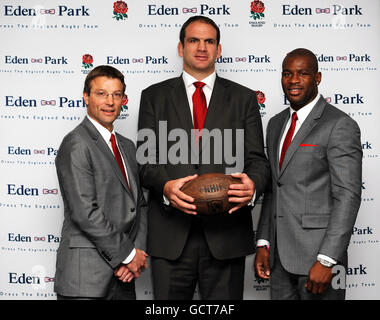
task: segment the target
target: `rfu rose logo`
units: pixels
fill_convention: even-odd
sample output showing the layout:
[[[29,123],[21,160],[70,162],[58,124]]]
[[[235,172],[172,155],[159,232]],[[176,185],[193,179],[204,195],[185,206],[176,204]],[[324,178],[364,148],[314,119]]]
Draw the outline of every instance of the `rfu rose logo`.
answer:
[[[264,103],[266,100],[265,95],[264,93],[260,91],[256,91],[257,100],[259,105],[260,110],[261,110],[265,108],[265,104]]]
[[[114,17],[117,21],[120,20],[127,19],[128,17],[127,13],[128,9],[128,8],[127,4],[123,1],[115,1],[113,5],[113,15],[114,13],[113,19]]]
[[[128,101],[128,96],[125,94],[122,101],[122,106],[121,110],[124,111],[124,110],[128,110],[128,106],[127,106],[129,99]]]
[[[265,11],[265,7],[263,2],[258,0],[255,0],[251,2],[251,18],[255,19],[253,20],[264,18],[265,16],[263,12]]]
[[[93,67],[93,59],[92,55],[88,54],[86,54],[82,56],[82,63],[84,68],[87,69],[91,67]]]
[[[128,101],[128,96],[125,94],[122,101],[121,111],[119,116],[118,117],[119,120],[124,120],[128,118],[129,116],[128,109],[128,105],[129,99]]]
[[[268,280],[257,277],[255,280],[255,282],[258,282],[256,283],[261,284],[267,282]]]

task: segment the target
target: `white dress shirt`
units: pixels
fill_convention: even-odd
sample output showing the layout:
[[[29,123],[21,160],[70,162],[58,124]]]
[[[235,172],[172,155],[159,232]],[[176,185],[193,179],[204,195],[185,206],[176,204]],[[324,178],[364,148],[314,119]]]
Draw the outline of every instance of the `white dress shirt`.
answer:
[[[193,104],[192,97],[196,89],[193,83],[199,81],[193,77],[185,71],[183,71],[183,73],[182,77],[184,82],[188,100],[192,117],[192,121],[193,119]],[[207,108],[208,108],[210,101],[215,81],[216,77],[216,72],[214,71],[213,73],[202,80],[200,81],[206,84],[202,88],[206,98]]]
[[[278,154],[280,158],[282,146],[286,136],[287,132],[289,129],[291,125],[291,121],[293,112],[297,112],[297,116],[298,120],[296,121],[296,125],[294,133],[292,139],[295,137],[298,131],[307,117],[314,107],[321,96],[318,93],[317,95],[311,102],[300,109],[300,110],[296,111],[290,107],[289,106],[289,110],[290,116],[280,141],[278,153]],[[327,256],[320,254],[319,253],[317,257],[318,257],[334,264],[338,262],[333,259]],[[263,239],[259,239],[257,242],[257,246],[268,246],[269,248],[269,241]]]
[[[119,149],[120,150],[116,135],[114,130],[113,128],[112,133],[107,129],[99,123],[87,115],[87,117],[99,132],[102,137],[110,149],[113,155],[113,151],[112,146],[110,139],[111,139],[111,134],[114,134],[115,136],[116,143]],[[136,253],[135,247],[128,256],[128,257],[121,263],[126,264],[130,263],[133,259]],[[125,162],[122,155],[121,156],[124,168],[128,180],[128,175],[126,167]]]

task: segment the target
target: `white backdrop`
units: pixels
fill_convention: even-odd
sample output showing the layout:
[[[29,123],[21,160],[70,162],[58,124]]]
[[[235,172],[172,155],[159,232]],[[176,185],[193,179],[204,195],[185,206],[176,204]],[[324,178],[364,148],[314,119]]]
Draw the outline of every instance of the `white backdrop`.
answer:
[[[281,63],[286,53],[297,47],[307,47],[317,55],[323,78],[319,89],[326,99],[356,120],[362,130],[363,164],[363,191],[361,208],[354,228],[349,250],[349,265],[347,281],[347,299],[380,299],[380,280],[379,239],[380,219],[376,216],[378,204],[376,185],[379,180],[379,167],[380,117],[377,104],[380,99],[379,55],[380,51],[379,34],[380,1],[376,0],[263,1],[265,8],[261,13],[251,12],[251,1],[235,0],[182,1],[168,0],[153,1],[139,0],[127,0],[128,11],[123,15],[114,15],[114,1],[64,1],[54,0],[26,1],[0,0],[0,9],[0,251],[0,299],[56,299],[53,289],[56,251],[58,247],[63,214],[63,207],[55,171],[54,159],[63,136],[81,122],[87,111],[81,98],[85,76],[95,65],[108,64],[120,69],[126,77],[128,104],[115,124],[117,131],[132,139],[136,140],[140,91],[149,85],[180,74],[183,63],[176,51],[181,24],[193,14],[202,14],[214,19],[221,29],[222,56],[217,63],[217,74],[264,93],[265,99],[260,106],[264,130],[269,119],[286,106],[280,83]],[[248,256],[247,263],[244,299],[269,299],[268,284],[255,281],[252,269],[253,256]],[[149,271],[137,281],[138,299],[153,299]],[[254,210],[253,218],[256,226],[260,211],[260,203]]]

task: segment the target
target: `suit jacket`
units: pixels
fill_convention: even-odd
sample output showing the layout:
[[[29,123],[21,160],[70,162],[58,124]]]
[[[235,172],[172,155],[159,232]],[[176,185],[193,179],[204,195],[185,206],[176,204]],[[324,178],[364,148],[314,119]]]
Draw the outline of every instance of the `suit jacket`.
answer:
[[[190,109],[182,76],[167,80],[149,87],[142,92],[139,119],[139,134],[145,129],[150,130],[155,139],[148,148],[152,153],[149,163],[143,164],[140,169],[140,178],[144,187],[150,190],[148,229],[148,250],[150,255],[174,260],[180,256],[185,244],[193,219],[201,219],[209,247],[215,258],[220,259],[226,259],[244,256],[254,252],[254,238],[252,226],[251,208],[247,206],[230,215],[226,214],[206,217],[188,215],[172,207],[163,205],[163,187],[167,181],[195,174],[199,175],[212,172],[220,172],[225,173],[228,163],[225,158],[217,160],[214,154],[215,141],[211,139],[207,146],[212,150],[209,161],[202,161],[202,155],[198,164],[191,160],[192,152],[190,146],[192,142],[191,130],[193,126]],[[216,76],[215,82],[206,117],[204,127],[210,131],[214,129],[230,129],[233,137],[226,147],[231,147],[234,153],[237,146],[245,150],[241,160],[244,165],[244,171],[256,184],[257,199],[265,188],[269,175],[269,166],[264,152],[262,126],[255,92],[234,82]],[[181,127],[185,133],[185,140],[188,144],[179,151],[187,155],[188,162],[178,163],[170,163],[170,159],[166,160],[169,151],[178,142],[172,138],[168,139],[168,134]],[[244,142],[236,139],[236,129],[244,129]],[[160,122],[165,125],[166,131],[160,136]],[[162,142],[167,140],[167,148]],[[139,141],[139,150],[143,142]]]
[[[55,292],[67,296],[101,297],[107,294],[108,289],[114,279],[113,271],[131,252],[135,246],[140,249],[145,249],[146,225],[146,213],[147,207],[139,184],[137,163],[135,157],[135,147],[132,141],[116,133],[120,151],[125,161],[131,191],[127,186],[123,175],[110,149],[96,128],[86,117],[76,128],[64,137],[56,158],[56,167],[64,205],[64,218],[61,240],[57,255],[55,282]]]
[[[356,122],[343,112],[327,103],[322,96],[316,104],[294,137],[286,153],[281,170],[279,170],[279,144],[289,117],[289,109],[285,110],[270,119],[267,128],[267,150],[272,173],[271,186],[264,196],[264,203],[258,230],[258,238],[270,240],[270,258],[273,266],[274,251],[277,244],[282,265],[291,273],[307,275],[310,269],[315,262],[318,252],[345,264],[348,245],[361,201],[362,169],[362,151],[360,137],[360,130]]]

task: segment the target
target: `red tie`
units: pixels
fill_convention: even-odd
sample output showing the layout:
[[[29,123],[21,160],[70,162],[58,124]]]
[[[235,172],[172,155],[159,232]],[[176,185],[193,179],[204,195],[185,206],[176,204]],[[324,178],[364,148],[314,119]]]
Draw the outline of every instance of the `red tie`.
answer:
[[[281,168],[286,152],[291,143],[293,135],[295,130],[296,122],[298,119],[296,112],[293,112],[292,116],[292,120],[291,125],[287,133],[284,141],[283,144],[281,152],[279,167]]]
[[[111,134],[111,138],[110,139],[114,155],[117,162],[124,176],[128,187],[129,187],[129,185],[128,181],[124,167],[122,160],[121,155],[117,146],[115,136],[114,134]]]
[[[203,128],[207,112],[207,107],[206,98],[202,88],[205,84],[206,83],[200,82],[195,82],[193,83],[196,88],[196,89],[192,97],[193,105],[193,121],[194,129],[199,129],[199,134],[196,135],[196,139],[199,144],[200,133]]]

